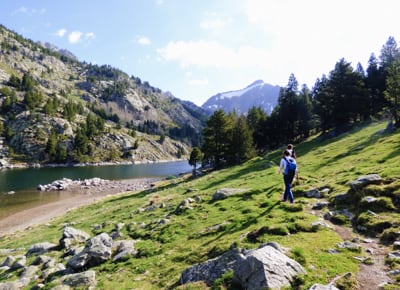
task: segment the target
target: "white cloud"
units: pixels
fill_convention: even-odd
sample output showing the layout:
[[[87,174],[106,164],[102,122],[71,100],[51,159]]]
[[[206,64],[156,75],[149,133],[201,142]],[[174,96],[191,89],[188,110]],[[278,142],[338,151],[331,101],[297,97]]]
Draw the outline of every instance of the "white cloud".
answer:
[[[59,29],[56,33],[57,36],[62,38],[66,34],[67,30],[63,28],[64,29]]]
[[[219,18],[214,18],[216,19],[208,20],[204,20],[200,23],[200,27],[203,29],[208,30],[215,30],[223,28],[226,26],[226,22]]]
[[[23,6],[21,6],[13,12],[13,15],[18,14],[24,14],[30,16],[32,16],[36,14],[44,14],[46,11],[46,9],[34,9]]]
[[[195,41],[183,42],[185,41],[170,42],[166,47],[156,50],[164,61],[177,61],[182,67],[186,68],[192,66],[202,67],[225,68],[231,69],[249,66],[258,66],[263,63],[262,60],[267,61],[271,58],[265,50],[249,46],[243,46],[236,49],[231,48],[214,41],[204,41]]]
[[[69,33],[68,37],[68,41],[73,44],[75,44],[79,42],[81,40],[83,33],[79,31],[74,31],[70,33]]]
[[[192,79],[194,80],[189,80],[188,83],[190,86],[197,86],[195,87],[202,86],[207,86],[209,83],[208,79]]]
[[[95,39],[95,34],[92,32],[87,32],[89,33],[85,33],[85,39],[87,40],[91,40]]]
[[[151,44],[151,43],[150,39],[144,36],[138,36],[136,40],[136,41],[138,44],[146,46]]]

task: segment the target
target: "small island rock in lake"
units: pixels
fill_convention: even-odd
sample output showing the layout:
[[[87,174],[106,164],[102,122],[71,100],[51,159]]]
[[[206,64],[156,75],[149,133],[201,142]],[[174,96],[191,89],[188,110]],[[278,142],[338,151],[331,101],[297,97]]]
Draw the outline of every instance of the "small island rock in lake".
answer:
[[[77,185],[83,187],[95,187],[107,183],[107,180],[102,179],[97,177],[89,179],[82,180],[74,180],[66,178],[60,179],[61,180],[56,180],[49,184],[45,185],[38,185],[37,189],[40,191],[56,191],[69,189],[71,186],[75,186]]]

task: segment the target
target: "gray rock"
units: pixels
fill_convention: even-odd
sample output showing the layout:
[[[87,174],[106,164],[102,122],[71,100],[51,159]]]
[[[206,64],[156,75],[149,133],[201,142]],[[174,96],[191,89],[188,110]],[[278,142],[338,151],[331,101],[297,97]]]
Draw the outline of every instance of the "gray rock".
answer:
[[[37,279],[36,278],[38,277],[37,274],[40,270],[38,266],[32,265],[29,266],[24,268],[24,269],[21,274],[21,277],[24,278],[28,278],[29,280],[33,278]]]
[[[339,290],[338,288],[333,285],[325,285],[319,284],[315,284],[313,285],[308,289],[311,290]]]
[[[41,277],[46,280],[51,274],[56,273],[64,273],[66,269],[65,265],[61,263],[59,263],[55,265],[55,266],[47,268],[42,271]]]
[[[320,210],[326,207],[328,207],[329,203],[330,202],[318,202],[314,204],[312,208],[312,209],[316,210]]]
[[[17,256],[14,262],[11,266],[10,268],[11,270],[15,270],[25,267],[26,263],[26,256]]]
[[[325,213],[323,217],[325,220],[330,220],[334,215],[334,213],[330,211],[329,211]]]
[[[22,281],[11,281],[13,282],[0,283],[0,290],[20,290],[24,285],[20,282]]]
[[[377,174],[368,174],[370,175],[365,175],[358,178],[354,181],[350,182],[349,187],[350,185],[350,188],[356,191],[357,191],[370,184],[381,184],[382,182],[382,178]]]
[[[347,241],[345,241],[338,244],[339,249],[340,248],[348,249],[350,250],[354,250],[358,251],[361,250],[361,246],[359,244]]]
[[[63,235],[60,241],[60,244],[63,248],[68,249],[77,244],[86,242],[90,237],[90,235],[83,231],[73,228],[74,227],[66,226],[63,231]]]
[[[26,254],[26,256],[35,255],[40,255],[47,252],[54,250],[57,246],[56,244],[47,242],[42,242],[44,243],[38,243],[31,246],[28,250]]]
[[[213,194],[212,201],[214,201],[221,200],[233,195],[247,191],[244,189],[226,188],[221,188],[223,189],[219,189]]]
[[[105,233],[101,233],[103,234],[98,235],[89,240],[82,252],[81,252],[74,256],[68,261],[67,266],[75,270],[78,270],[84,267],[90,267],[98,265],[110,259],[112,254],[112,247],[113,241],[111,237]]]
[[[17,259],[13,256],[7,256],[5,260],[4,260],[2,264],[0,264],[1,267],[11,267],[16,260]]]
[[[321,192],[317,189],[312,189],[314,190],[310,190],[304,193],[304,196],[310,198],[321,198],[322,196]]]
[[[363,202],[364,201],[368,203],[371,203],[376,201],[378,199],[372,196],[367,196],[363,198]]]
[[[61,284],[70,286],[71,287],[75,289],[76,288],[82,288],[86,289],[95,287],[96,285],[96,276],[95,271],[91,270],[89,270],[84,272],[63,276],[60,280]]]
[[[181,284],[191,283],[198,281],[203,281],[208,284],[211,285],[215,279],[219,278],[225,273],[229,271],[234,271],[234,280],[242,285],[243,289],[266,289],[273,288],[280,289],[281,287],[290,286],[290,283],[297,275],[306,273],[300,264],[286,256],[280,251],[275,248],[282,248],[275,243],[272,245],[265,245],[255,250],[248,251],[244,250],[232,249],[220,256],[200,264],[197,264],[183,271],[181,277]]]
[[[251,289],[255,290],[268,289],[279,289],[283,287],[288,287],[298,274],[305,274],[306,272],[300,264],[292,259],[291,259],[273,247],[269,246],[265,246],[256,250],[249,251],[243,256],[241,261],[236,264],[234,271],[234,279],[238,281],[244,289]]]
[[[392,252],[388,254],[388,258],[398,260],[400,260],[400,252],[396,251],[397,252]]]
[[[338,194],[334,196],[334,198],[335,202],[339,203],[344,201],[348,199],[351,195],[348,193],[340,193],[342,194]]]
[[[120,240],[122,241],[118,241],[113,244],[113,249],[116,253],[116,254],[113,258],[113,260],[118,262],[120,261],[124,261],[137,254],[137,252],[134,248],[135,241],[133,240]]]
[[[182,272],[180,281],[182,285],[183,284],[190,283],[198,281],[204,281],[208,284],[211,285],[215,279],[219,278],[226,272],[233,270],[236,263],[241,258],[237,249],[231,249],[222,255],[216,258],[207,261],[203,263],[197,264],[187,269]]]
[[[32,265],[42,265],[44,269],[45,268],[48,268],[54,266],[56,263],[55,259],[52,258],[48,256],[43,255],[39,255],[33,262]]]

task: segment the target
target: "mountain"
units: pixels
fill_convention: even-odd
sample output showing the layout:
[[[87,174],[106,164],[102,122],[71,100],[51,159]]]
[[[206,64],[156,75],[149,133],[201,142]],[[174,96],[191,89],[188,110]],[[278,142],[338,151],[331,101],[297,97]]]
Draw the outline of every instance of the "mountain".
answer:
[[[69,58],[74,60],[78,60],[78,59],[73,53],[68,50],[64,49],[60,49],[56,46],[50,43],[46,42],[40,42],[39,40],[38,44],[48,49],[53,52],[57,52],[61,55]]]
[[[35,43],[0,25],[0,167],[20,162],[37,163],[58,163],[126,161],[144,162],[176,159],[188,156],[191,147],[199,144],[206,114],[204,110],[190,102],[180,100],[168,92],[164,92],[135,76],[129,76],[124,72],[109,65],[94,65],[79,61],[70,53],[49,44]]]
[[[220,93],[209,98],[202,106],[203,109],[211,113],[218,109],[222,109],[227,112],[230,112],[234,110],[239,113],[247,113],[250,108],[254,106],[263,108],[269,115],[275,106],[276,106],[280,88],[279,86],[275,86],[265,83],[261,80],[258,80],[243,89]]]

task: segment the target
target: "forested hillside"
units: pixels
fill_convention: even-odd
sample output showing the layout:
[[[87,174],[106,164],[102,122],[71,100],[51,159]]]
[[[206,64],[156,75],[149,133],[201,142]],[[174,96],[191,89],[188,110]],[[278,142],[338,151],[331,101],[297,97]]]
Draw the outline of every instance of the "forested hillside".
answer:
[[[366,70],[358,63],[355,69],[346,59],[340,59],[329,74],[317,79],[314,87],[310,89],[304,85],[300,88],[295,76],[291,73],[287,86],[281,88],[278,99],[278,104],[269,116],[261,107],[253,107],[245,115],[234,112],[227,113],[223,110],[217,110],[207,121],[204,133],[204,142],[201,149],[203,154],[203,161],[214,163],[217,167],[227,164],[236,164],[248,159],[258,152],[275,149],[282,145],[290,143],[298,143],[316,133],[321,134],[321,138],[329,138],[347,131],[357,124],[376,119],[384,119],[388,121],[387,125],[389,131],[400,127],[400,106],[399,102],[400,78],[400,51],[394,38],[390,37],[382,47],[379,59],[372,53]]]
[[[54,50],[28,40],[1,26],[0,31],[0,135],[2,139],[0,159],[3,166],[16,162],[61,163],[115,161],[154,161],[180,158],[188,155],[190,146],[199,144],[204,121],[204,114],[202,109],[189,102],[184,102],[165,92],[134,76],[129,76],[125,73],[108,65],[93,65],[70,58]]]

